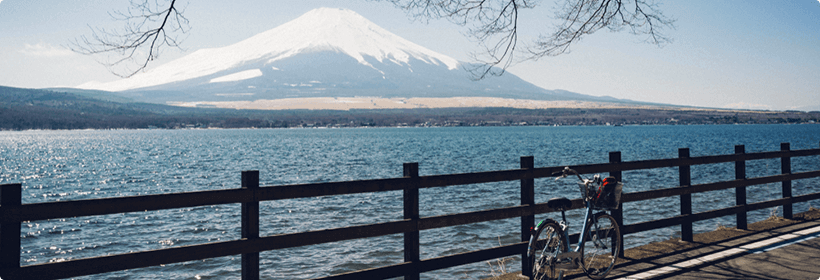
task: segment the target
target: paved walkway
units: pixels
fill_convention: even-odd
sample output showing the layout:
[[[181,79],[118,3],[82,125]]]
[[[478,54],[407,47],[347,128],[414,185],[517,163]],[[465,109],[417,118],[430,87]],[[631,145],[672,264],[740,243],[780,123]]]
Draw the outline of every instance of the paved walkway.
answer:
[[[820,221],[809,221],[725,241],[717,244],[677,253],[677,254],[639,262],[617,267],[607,279],[699,279],[803,279],[816,280],[820,279],[820,232]]]

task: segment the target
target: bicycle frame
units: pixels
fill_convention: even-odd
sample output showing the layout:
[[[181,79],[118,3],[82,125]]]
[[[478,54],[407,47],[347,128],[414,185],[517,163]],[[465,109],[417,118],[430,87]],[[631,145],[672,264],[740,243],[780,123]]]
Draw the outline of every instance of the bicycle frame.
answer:
[[[585,231],[587,228],[587,224],[591,222],[593,217],[592,218],[592,213],[593,209],[590,200],[585,201],[586,209],[585,214],[584,221],[582,225],[581,233],[579,234],[578,243],[573,251],[574,252],[579,252],[581,245],[584,241],[584,237],[589,233]],[[566,244],[570,244],[569,234],[566,234],[565,233]],[[565,218],[562,210],[562,217],[565,221]],[[565,232],[566,233],[566,229]]]
[[[593,210],[589,201],[585,201],[586,209],[584,219],[582,226],[581,232],[579,236],[578,243],[574,249],[570,252],[579,252],[581,244],[585,241],[583,237],[589,232],[585,232],[587,227],[587,223],[591,222],[592,214]],[[562,222],[564,222],[559,224],[563,227],[560,229],[564,232],[565,244],[571,244],[570,238],[568,232],[569,226],[565,215],[565,211],[562,211]],[[543,221],[552,220],[548,218],[543,220],[538,224],[531,235],[531,239],[537,237],[532,234],[538,231],[539,227]],[[534,252],[535,254],[534,248],[528,248],[527,253],[528,256],[532,256]],[[553,237],[552,236],[548,236],[547,240]]]
[[[578,252],[582,243],[584,242],[584,237],[589,233],[586,232],[587,224],[591,222],[593,217],[593,211],[592,202],[586,199],[585,200],[585,210],[584,221],[581,228],[581,232],[579,236],[578,242],[572,252]],[[568,228],[569,228],[565,214],[565,209],[562,213],[562,217],[563,225],[566,227],[561,229],[565,233],[564,235],[566,244],[571,244],[570,238],[568,232]],[[532,255],[534,252],[531,247],[528,251],[528,256]]]

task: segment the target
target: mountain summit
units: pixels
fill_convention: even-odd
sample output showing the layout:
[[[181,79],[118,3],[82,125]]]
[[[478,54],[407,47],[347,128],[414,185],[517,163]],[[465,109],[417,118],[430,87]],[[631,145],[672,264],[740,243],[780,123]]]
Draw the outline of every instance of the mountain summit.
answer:
[[[198,50],[190,54],[127,79],[101,84],[83,84],[80,88],[122,92],[126,96],[142,101],[155,102],[229,101],[313,97],[341,97],[364,96],[399,97],[448,97],[469,96],[548,100],[569,99],[565,95],[540,88],[508,73],[501,77],[495,77],[480,81],[472,81],[464,69],[465,63],[427,49],[391,33],[352,11],[344,9],[318,8],[282,25],[226,47]]]

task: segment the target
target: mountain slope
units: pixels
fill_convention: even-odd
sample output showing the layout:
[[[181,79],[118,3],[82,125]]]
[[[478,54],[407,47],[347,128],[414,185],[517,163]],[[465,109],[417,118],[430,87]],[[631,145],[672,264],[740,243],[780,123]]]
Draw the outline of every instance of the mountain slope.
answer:
[[[547,100],[601,100],[600,98],[576,94],[568,95],[546,90],[529,83],[509,73],[479,81],[472,81],[465,68],[469,65],[425,48],[392,34],[352,11],[343,9],[321,8],[309,12],[285,24],[226,47],[200,50],[131,78],[103,84],[84,84],[81,88],[121,92],[125,96],[139,101],[160,102],[233,101],[310,97],[341,97],[364,96],[397,97],[449,97],[468,96]]]

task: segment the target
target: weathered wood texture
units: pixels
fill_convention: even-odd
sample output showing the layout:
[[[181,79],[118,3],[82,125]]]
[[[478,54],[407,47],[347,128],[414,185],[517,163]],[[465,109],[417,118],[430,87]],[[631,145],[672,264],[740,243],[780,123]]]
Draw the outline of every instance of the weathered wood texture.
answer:
[[[534,201],[534,179],[549,177],[564,166],[534,168],[532,157],[521,157],[521,169],[445,175],[419,176],[417,163],[405,163],[403,178],[259,187],[259,171],[247,171],[242,173],[242,188],[236,189],[31,204],[21,204],[21,184],[0,185],[0,277],[7,279],[57,279],[233,255],[242,256],[242,279],[259,279],[259,252],[339,241],[404,233],[404,263],[331,276],[323,279],[377,279],[403,276],[407,279],[418,279],[420,273],[466,264],[522,254],[525,250],[528,230],[534,223],[534,215],[557,211]],[[689,149],[680,149],[678,158],[622,162],[620,152],[610,153],[610,163],[569,166],[582,173],[607,173],[621,180],[622,171],[679,167],[680,185],[669,188],[622,194],[622,204],[680,195],[681,212],[678,216],[626,225],[620,230],[623,235],[672,226],[681,226],[683,239],[691,239],[693,222],[731,215],[738,215],[738,227],[745,227],[745,212],[783,205],[785,216],[791,216],[792,203],[820,199],[820,193],[792,196],[791,182],[795,180],[820,177],[820,170],[792,173],[791,158],[820,155],[820,149],[790,150],[788,143],[783,143],[780,151],[747,153],[738,145],[735,154],[697,157],[689,157]],[[25,221],[101,215],[237,203],[242,206],[242,239],[123,254],[71,260],[65,262],[20,266],[20,223]],[[404,218],[398,221],[259,237],[259,202],[296,198],[403,190]],[[520,218],[521,242],[487,249],[422,260],[419,256],[419,231],[509,218]],[[518,180],[521,186],[521,205],[495,209],[428,217],[419,217],[419,189],[448,186]],[[691,214],[691,194],[732,188],[736,190],[736,206]],[[690,185],[690,166],[735,162],[737,180]],[[755,203],[746,203],[745,190],[747,186],[768,184],[782,182],[783,198]],[[745,160],[781,159],[781,174],[754,178],[745,178]],[[572,209],[583,208],[582,199],[573,199]],[[622,223],[623,206],[612,215]]]

